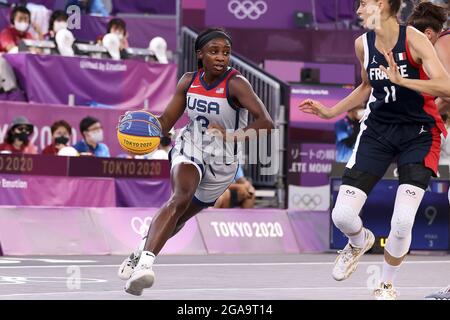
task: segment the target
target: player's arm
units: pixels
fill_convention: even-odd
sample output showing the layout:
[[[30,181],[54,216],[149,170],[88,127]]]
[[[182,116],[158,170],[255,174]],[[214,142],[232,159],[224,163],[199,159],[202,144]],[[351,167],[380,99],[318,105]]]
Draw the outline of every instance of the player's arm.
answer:
[[[237,75],[229,80],[229,93],[231,98],[235,100],[237,105],[248,110],[252,115],[255,120],[249,125],[233,135],[235,139],[240,140],[245,139],[245,137],[253,137],[255,132],[257,136],[261,129],[271,130],[275,128],[272,120],[263,103],[256,94],[247,79],[241,75]],[[224,134],[223,129],[214,124],[210,124],[209,129],[217,129]]]
[[[450,36],[446,36],[439,39],[434,46],[439,59],[448,73],[450,74]],[[450,97],[441,97],[436,100],[437,107],[441,113],[445,112],[450,111]]]
[[[430,79],[431,80],[424,80],[403,78],[400,74],[392,52],[388,53],[384,52],[385,57],[389,64],[389,71],[383,65],[379,68],[387,74],[391,82],[404,87],[433,96],[440,97],[446,97],[450,96],[450,77],[439,60],[439,59],[433,46],[424,34],[413,28],[409,27],[407,29],[407,39],[410,49],[412,57],[415,61],[421,62],[424,70]]]
[[[364,48],[362,35],[355,40],[355,52],[360,62],[362,83],[345,98],[338,103],[333,108],[328,108],[324,106],[319,102],[308,98],[299,105],[299,109],[304,112],[317,115],[321,118],[328,119],[333,118],[366,102],[371,94],[371,87],[367,73],[364,66]]]
[[[175,94],[160,117],[158,119],[161,125],[162,129],[162,134],[167,135],[170,130],[175,124],[182,115],[186,107],[186,93],[192,80],[193,74],[194,73],[190,72],[183,75],[183,76],[179,81],[177,85]]]

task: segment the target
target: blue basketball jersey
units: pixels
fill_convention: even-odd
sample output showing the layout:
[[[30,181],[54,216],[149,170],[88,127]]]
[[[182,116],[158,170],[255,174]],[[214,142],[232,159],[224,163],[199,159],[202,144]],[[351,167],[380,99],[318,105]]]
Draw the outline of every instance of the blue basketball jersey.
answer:
[[[371,95],[368,104],[370,111],[366,124],[370,125],[373,120],[385,123],[412,123],[410,122],[425,124],[432,126],[436,125],[441,132],[445,132],[445,127],[439,113],[433,97],[395,84],[391,82],[385,73],[381,71],[380,66],[388,67],[388,63],[383,55],[375,46],[376,35],[374,31],[370,31],[363,35],[364,51],[364,65],[367,72],[372,89]],[[392,51],[400,73],[404,78],[417,79],[428,79],[421,65],[417,64],[412,58],[409,49],[407,41],[407,26],[400,26],[398,41]]]

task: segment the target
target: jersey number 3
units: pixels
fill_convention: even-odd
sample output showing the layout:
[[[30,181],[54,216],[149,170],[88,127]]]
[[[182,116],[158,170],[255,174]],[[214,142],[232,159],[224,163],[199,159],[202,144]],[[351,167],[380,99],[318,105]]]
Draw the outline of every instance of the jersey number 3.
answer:
[[[392,96],[392,102],[395,102],[396,100],[396,90],[395,86],[391,86],[390,90],[389,91],[389,87],[385,86],[384,89],[385,93],[386,91],[385,103],[389,103],[389,101]]]

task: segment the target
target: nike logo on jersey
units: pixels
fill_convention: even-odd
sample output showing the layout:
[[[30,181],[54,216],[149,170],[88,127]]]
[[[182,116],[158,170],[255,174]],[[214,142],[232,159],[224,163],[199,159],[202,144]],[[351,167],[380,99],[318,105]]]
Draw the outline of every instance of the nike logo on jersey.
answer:
[[[423,124],[420,130],[419,135],[423,133],[429,132],[426,130],[424,130],[424,127]]]
[[[378,68],[370,68],[369,72],[369,76],[370,80],[388,80],[388,76],[377,67]],[[397,67],[400,73],[403,78],[408,78],[409,76],[407,72],[407,65],[402,65]]]
[[[191,88],[197,88],[201,87],[201,85],[191,85]]]

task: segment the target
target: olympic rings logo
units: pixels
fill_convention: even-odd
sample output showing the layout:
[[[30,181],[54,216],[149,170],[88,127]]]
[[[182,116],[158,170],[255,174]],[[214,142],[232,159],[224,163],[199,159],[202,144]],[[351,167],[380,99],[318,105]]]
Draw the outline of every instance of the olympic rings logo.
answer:
[[[317,194],[312,196],[307,194],[302,195],[298,194],[295,194],[292,199],[292,204],[293,202],[294,206],[311,210],[314,209],[319,206],[322,202],[322,198],[321,196]]]
[[[152,217],[147,217],[143,219],[139,217],[133,217],[131,220],[131,226],[134,232],[142,237],[146,236],[152,221]]]
[[[238,0],[233,0],[228,3],[228,8],[229,12],[233,14],[237,19],[242,20],[248,18],[252,20],[256,20],[260,18],[264,14],[267,12],[268,7],[266,2],[261,0],[254,2],[247,0],[241,2]]]

